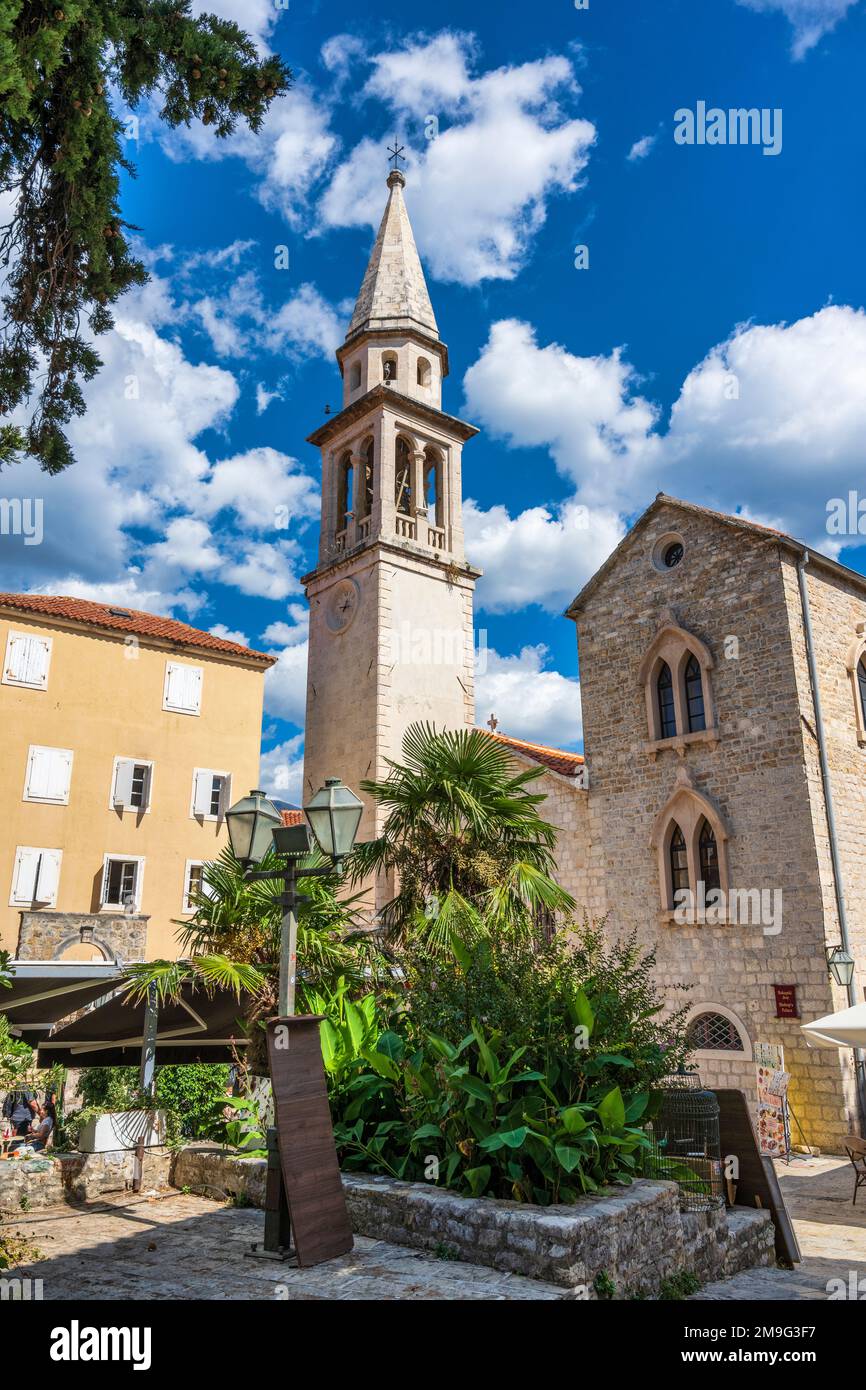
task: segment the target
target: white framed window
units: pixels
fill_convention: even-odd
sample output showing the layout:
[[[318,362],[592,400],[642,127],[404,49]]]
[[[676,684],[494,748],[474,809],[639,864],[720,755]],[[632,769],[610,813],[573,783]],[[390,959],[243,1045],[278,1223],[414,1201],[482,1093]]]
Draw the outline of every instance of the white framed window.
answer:
[[[117,911],[136,912],[140,909],[145,859],[143,857],[124,855],[105,855],[104,860],[103,878],[101,896],[101,908]]]
[[[190,815],[195,818],[216,821],[222,819],[231,804],[231,775],[226,772],[196,768],[193,775],[192,794]]]
[[[8,635],[1,683],[35,689],[46,689],[52,645],[52,639],[35,635],[18,633],[10,630]]]
[[[214,897],[213,891],[205,884],[204,875],[205,861],[187,860],[185,867],[183,903],[182,909],[183,913],[193,913],[196,909],[196,905],[191,899],[192,893]]]
[[[36,801],[50,804],[67,805],[69,801],[73,756],[72,750],[31,745],[29,749],[23,797],[24,801]]]
[[[152,761],[117,757],[114,761],[110,805],[114,809],[123,811],[148,812],[151,806],[153,782],[154,765]]]
[[[9,905],[15,907],[52,907],[56,905],[62,855],[62,850],[36,847],[18,846],[16,851]]]
[[[169,711],[195,715],[200,714],[203,676],[203,668],[170,661],[166,662],[163,709]]]

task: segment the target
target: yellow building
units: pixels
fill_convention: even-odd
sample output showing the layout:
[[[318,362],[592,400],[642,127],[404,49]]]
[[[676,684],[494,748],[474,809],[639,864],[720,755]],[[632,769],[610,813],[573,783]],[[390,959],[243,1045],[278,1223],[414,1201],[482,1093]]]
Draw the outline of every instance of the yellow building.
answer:
[[[177,921],[190,917],[187,894],[200,878],[202,864],[215,857],[227,840],[224,811],[258,781],[264,672],[275,659],[176,621],[132,610],[66,597],[0,594],[0,918],[0,946],[21,959],[138,959],[177,955]]]

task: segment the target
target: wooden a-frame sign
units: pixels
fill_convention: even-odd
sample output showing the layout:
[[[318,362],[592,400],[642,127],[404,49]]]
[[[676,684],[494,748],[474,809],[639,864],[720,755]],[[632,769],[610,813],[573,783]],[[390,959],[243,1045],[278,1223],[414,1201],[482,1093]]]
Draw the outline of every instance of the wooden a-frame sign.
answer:
[[[353,1239],[335,1147],[319,1036],[320,1015],[296,1015],[267,1021],[268,1051],[283,1180],[299,1266],[315,1265],[347,1253],[353,1248]]]

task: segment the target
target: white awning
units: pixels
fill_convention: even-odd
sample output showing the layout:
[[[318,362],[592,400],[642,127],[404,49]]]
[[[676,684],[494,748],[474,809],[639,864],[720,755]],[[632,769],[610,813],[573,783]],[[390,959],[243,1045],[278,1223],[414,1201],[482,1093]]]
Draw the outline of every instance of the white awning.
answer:
[[[800,1026],[808,1042],[813,1045],[828,1048],[847,1048],[866,1047],[866,1003],[862,1003]]]

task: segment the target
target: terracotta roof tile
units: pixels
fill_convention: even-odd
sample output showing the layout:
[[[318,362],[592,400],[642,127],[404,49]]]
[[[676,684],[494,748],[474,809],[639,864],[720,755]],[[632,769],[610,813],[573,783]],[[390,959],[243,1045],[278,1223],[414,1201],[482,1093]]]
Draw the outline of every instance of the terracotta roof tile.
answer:
[[[71,620],[97,628],[155,638],[180,645],[252,659],[264,665],[272,665],[277,658],[224,639],[176,620],[133,609],[65,596],[0,593],[0,609],[9,608],[35,616],[52,617]]]
[[[304,812],[300,809],[284,809],[280,812],[284,826],[293,826],[303,823],[304,819]]]
[[[511,747],[516,751],[566,777],[574,777],[578,776],[585,761],[583,755],[508,737],[485,729],[480,731]]]

